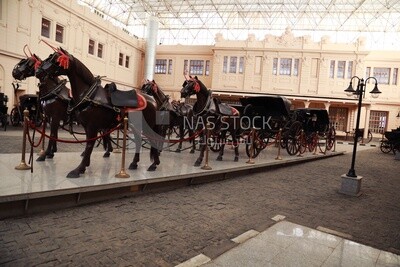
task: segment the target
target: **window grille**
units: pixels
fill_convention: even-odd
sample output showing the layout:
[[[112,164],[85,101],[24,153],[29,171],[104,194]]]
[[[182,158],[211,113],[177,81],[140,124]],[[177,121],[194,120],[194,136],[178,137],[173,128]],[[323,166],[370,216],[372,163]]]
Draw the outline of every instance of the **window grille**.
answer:
[[[281,58],[280,61],[279,70],[279,74],[282,75],[291,75],[292,59],[290,58]]]
[[[373,72],[373,76],[377,79],[379,85],[380,84],[389,84],[390,74],[390,68],[374,68]]]
[[[338,61],[337,76],[337,78],[343,78],[344,80],[345,74],[345,69],[346,61]]]
[[[166,74],[167,72],[167,59],[156,59],[155,70],[155,74]]]
[[[387,122],[388,112],[384,111],[371,111],[370,115],[369,124],[369,130],[373,133],[378,133],[383,134],[386,130]]]
[[[229,73],[236,73],[237,71],[237,57],[235,56],[233,56],[231,57],[230,58]]]
[[[329,119],[330,123],[334,126],[337,131],[345,131],[347,130],[348,110],[347,108],[337,107],[330,107],[329,112]]]
[[[202,60],[190,60],[190,75],[203,75],[204,63],[204,61]]]

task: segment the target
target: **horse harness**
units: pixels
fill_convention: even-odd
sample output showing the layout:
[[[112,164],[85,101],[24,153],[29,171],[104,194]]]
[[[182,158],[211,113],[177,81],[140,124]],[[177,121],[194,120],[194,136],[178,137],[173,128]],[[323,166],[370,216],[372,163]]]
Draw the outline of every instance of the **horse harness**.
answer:
[[[38,97],[40,101],[44,101],[47,105],[48,104],[52,102],[57,98],[61,100],[62,101],[67,102],[71,101],[71,98],[62,94],[62,92],[61,92],[64,87],[63,86],[68,82],[65,79],[56,85],[56,87],[46,94],[42,96]],[[44,86],[46,84],[42,82],[38,84],[38,87]]]
[[[104,108],[110,109],[116,112],[116,113],[120,113],[121,112],[120,108],[111,105],[94,99],[95,94],[97,91],[99,86],[101,86],[100,82],[102,77],[100,76],[96,76],[95,78],[95,82],[91,85],[89,89],[81,94],[81,99],[79,102],[72,106],[70,105],[67,110],[68,115],[77,109],[79,110],[77,111],[82,111],[84,110],[92,104],[95,106],[106,107]]]

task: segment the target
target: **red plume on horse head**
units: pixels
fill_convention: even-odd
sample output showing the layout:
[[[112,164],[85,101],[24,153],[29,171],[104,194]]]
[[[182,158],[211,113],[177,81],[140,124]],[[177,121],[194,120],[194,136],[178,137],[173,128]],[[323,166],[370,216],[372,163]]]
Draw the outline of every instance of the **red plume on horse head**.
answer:
[[[26,44],[23,49],[23,51],[27,58],[31,58],[34,62],[34,69],[37,70],[41,64],[42,61],[41,60],[37,55],[32,53],[28,45]],[[29,54],[29,55],[27,54],[26,49],[28,50]]]
[[[194,78],[191,78],[192,82],[193,80],[195,84],[194,86],[194,90],[197,94],[199,92],[201,88],[200,87],[199,81],[196,75]]]
[[[58,64],[59,62],[59,66],[63,67],[64,69],[68,69],[69,67],[69,62],[70,58],[68,52],[62,48],[57,48],[53,46],[46,41],[42,39],[39,41],[42,41],[48,45],[50,47],[56,52],[60,54],[60,55],[57,59]]]

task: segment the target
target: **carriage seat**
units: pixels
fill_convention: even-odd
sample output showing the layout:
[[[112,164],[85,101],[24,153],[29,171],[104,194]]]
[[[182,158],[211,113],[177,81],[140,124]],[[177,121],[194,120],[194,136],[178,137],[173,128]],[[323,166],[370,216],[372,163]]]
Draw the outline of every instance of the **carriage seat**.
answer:
[[[109,92],[111,98],[111,102],[114,106],[125,107],[137,107],[138,105],[138,96],[136,90],[132,89],[133,90],[126,91],[118,90],[116,85],[114,82],[108,83],[110,84],[105,85],[105,89]]]
[[[211,101],[210,108],[209,107],[210,112],[215,113],[217,113],[226,116],[238,116],[239,114],[238,110],[232,107],[225,103],[222,103],[220,100],[213,98],[213,101]]]

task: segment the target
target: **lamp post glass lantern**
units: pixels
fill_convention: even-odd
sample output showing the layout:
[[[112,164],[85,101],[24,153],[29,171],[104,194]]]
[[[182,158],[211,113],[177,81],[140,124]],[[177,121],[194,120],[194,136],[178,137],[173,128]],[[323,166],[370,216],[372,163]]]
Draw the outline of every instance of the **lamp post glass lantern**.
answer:
[[[361,109],[362,105],[362,101],[365,96],[365,92],[366,86],[368,80],[371,79],[375,80],[375,85],[373,89],[370,93],[373,98],[377,98],[381,92],[379,90],[377,86],[378,83],[376,78],[374,77],[369,77],[364,80],[363,78],[359,78],[358,76],[353,76],[350,81],[349,87],[345,90],[346,94],[351,95],[356,95],[358,98],[357,114],[355,132],[354,136],[353,149],[352,159],[351,166],[347,174],[348,177],[357,177],[357,176],[354,169],[356,156],[357,146],[357,141],[360,134],[359,128]],[[357,86],[357,90],[353,90],[352,83],[353,79],[357,79],[358,81]]]

